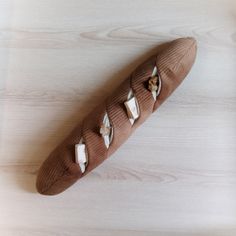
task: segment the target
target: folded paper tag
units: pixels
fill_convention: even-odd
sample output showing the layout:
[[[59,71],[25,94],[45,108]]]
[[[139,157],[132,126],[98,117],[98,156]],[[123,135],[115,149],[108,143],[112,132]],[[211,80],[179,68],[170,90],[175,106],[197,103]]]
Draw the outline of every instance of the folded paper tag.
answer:
[[[128,99],[124,104],[126,108],[127,112],[127,114],[132,125],[133,125],[134,121],[139,117],[139,108],[138,103],[136,98],[133,94],[133,92],[131,89],[128,95]]]
[[[152,73],[151,77],[153,77],[157,75],[157,67],[155,66]]]
[[[75,160],[77,164],[79,164],[82,174],[83,173],[85,172],[85,169],[88,163],[87,153],[86,146],[83,142],[81,138],[81,140],[80,143],[75,145]]]
[[[107,148],[109,148],[111,142],[113,138],[113,127],[111,126],[109,118],[107,113],[105,113],[103,121],[103,123],[100,128],[100,133],[102,136],[104,140],[104,142]]]

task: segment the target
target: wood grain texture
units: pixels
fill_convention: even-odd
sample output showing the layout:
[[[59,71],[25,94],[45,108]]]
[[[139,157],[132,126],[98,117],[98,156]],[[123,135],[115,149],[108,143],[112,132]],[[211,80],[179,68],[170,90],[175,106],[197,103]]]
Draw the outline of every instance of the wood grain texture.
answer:
[[[40,1],[24,0],[0,0],[0,177],[0,235],[9,236],[74,235],[97,236],[102,235],[189,236],[230,236],[236,234],[236,88],[236,4],[234,0],[191,0],[169,1],[159,0],[121,0],[117,1],[99,0],[44,0]],[[35,178],[39,166],[49,153],[70,131],[79,121],[101,101],[142,61],[150,55],[160,43],[184,36],[192,36],[197,39],[199,48],[196,62],[188,78],[159,110],[105,163],[64,193],[54,197],[39,196],[35,191]]]

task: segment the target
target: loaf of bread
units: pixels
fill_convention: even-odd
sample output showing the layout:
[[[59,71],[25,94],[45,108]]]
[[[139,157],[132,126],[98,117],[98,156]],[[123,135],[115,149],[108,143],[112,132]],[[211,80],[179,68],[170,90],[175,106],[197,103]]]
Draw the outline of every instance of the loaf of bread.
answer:
[[[197,48],[195,39],[191,38],[180,38],[169,43],[168,46],[157,54],[152,56],[142,64],[136,68],[105,101],[105,102],[99,105],[79,124],[75,128],[71,133],[49,156],[42,165],[37,176],[36,186],[39,193],[47,195],[54,195],[60,193],[72,185],[79,179],[87,174],[99,165],[123,144],[137,127],[141,125],[170,95],[188,74],[195,60]]]

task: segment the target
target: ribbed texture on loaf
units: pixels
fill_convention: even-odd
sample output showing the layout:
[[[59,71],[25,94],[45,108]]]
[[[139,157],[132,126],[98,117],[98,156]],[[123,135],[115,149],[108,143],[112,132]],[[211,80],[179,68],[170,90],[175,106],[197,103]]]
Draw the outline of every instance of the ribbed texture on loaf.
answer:
[[[191,38],[183,38],[171,42],[168,47],[158,54],[151,57],[146,61],[134,70],[132,74],[107,98],[105,102],[101,104],[88,115],[72,132],[68,138],[53,151],[40,168],[36,184],[37,188],[40,193],[50,195],[57,194],[63,191],[74,183],[80,178],[88,173],[100,164],[123,144],[137,127],[143,123],[151,113],[157,109],[175,89],[182,81],[189,71],[194,61],[196,54],[196,41]],[[140,110],[140,115],[132,127],[128,118],[124,104],[127,98],[130,89],[132,89],[135,97],[137,98]],[[88,151],[88,165],[84,174],[82,174],[79,165],[75,163],[75,156],[74,147],[80,140],[82,136],[84,140]],[[148,81],[155,66],[157,66],[158,72],[162,82],[162,86],[161,91],[156,101],[153,98],[152,94],[148,89]],[[108,150],[99,131],[106,111],[113,129],[113,140]]]

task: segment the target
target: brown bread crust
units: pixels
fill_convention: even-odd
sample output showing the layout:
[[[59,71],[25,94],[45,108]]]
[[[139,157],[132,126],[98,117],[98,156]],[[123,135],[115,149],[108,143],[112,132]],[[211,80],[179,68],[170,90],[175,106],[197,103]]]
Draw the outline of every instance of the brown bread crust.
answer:
[[[124,143],[136,128],[142,124],[170,95],[183,80],[190,70],[195,60],[197,47],[195,39],[191,38],[181,38],[171,42],[167,48],[155,55],[151,57],[135,69],[131,75],[116,89],[112,95],[107,98],[105,102],[101,104],[89,114],[53,152],[49,156],[42,165],[37,176],[36,186],[39,193],[47,195],[54,195],[63,191],[69,187],[82,177],[98,166]],[[140,115],[133,125],[129,121],[124,103],[127,99],[127,95],[131,88],[138,102],[140,111]],[[84,173],[82,173],[79,166],[75,161],[75,145],[79,143],[82,136],[87,148],[89,161]],[[105,145],[102,137],[99,132],[99,130],[102,124],[104,115],[107,112],[114,131],[113,139],[108,149]],[[160,93],[155,101],[151,93],[148,89],[148,80],[151,76],[155,65],[161,80],[162,84]]]

